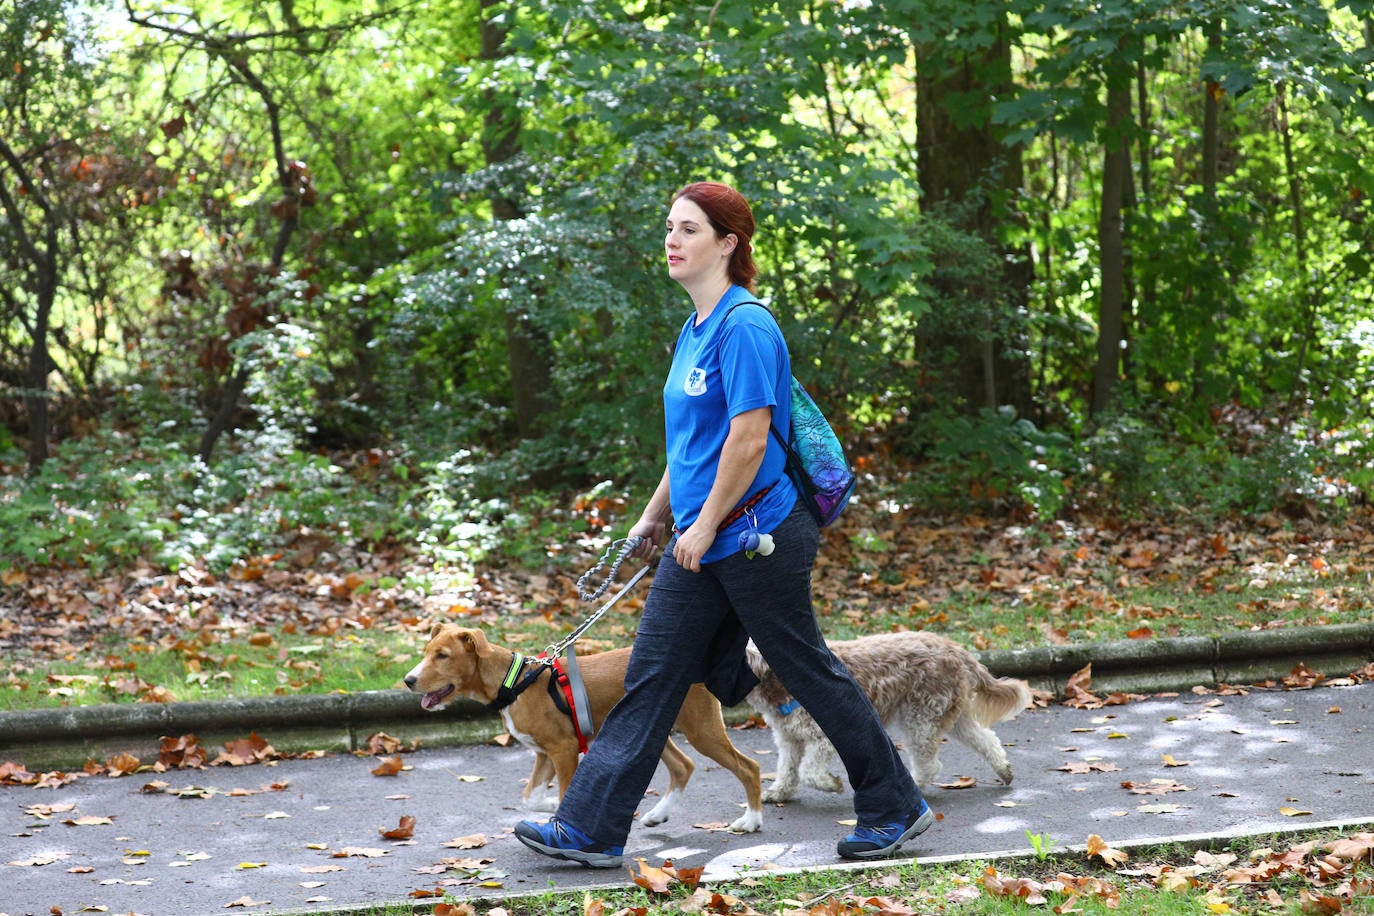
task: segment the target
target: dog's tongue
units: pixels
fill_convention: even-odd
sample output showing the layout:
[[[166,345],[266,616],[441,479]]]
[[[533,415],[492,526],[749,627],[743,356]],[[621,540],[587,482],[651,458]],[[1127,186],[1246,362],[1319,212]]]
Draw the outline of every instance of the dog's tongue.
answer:
[[[455,689],[453,685],[448,685],[440,689],[428,693],[424,695],[421,701],[422,708],[429,710],[434,708],[440,705],[452,694]]]

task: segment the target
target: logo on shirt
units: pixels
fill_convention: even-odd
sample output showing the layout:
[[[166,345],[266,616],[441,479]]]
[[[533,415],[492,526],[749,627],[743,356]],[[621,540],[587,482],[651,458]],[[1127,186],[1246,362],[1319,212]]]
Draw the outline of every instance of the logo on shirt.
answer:
[[[689,372],[685,380],[683,388],[686,395],[695,397],[705,394],[707,390],[706,379],[706,374],[704,370],[700,368],[693,368]]]

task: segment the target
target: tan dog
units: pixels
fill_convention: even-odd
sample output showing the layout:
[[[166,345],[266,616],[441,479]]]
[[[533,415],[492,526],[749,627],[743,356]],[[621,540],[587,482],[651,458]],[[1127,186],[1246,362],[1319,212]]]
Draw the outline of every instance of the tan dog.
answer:
[[[495,700],[516,656],[512,650],[489,643],[482,631],[443,624],[434,626],[422,660],[406,675],[405,682],[410,691],[422,694],[421,707],[438,711],[459,695],[487,704]],[[546,671],[500,713],[510,734],[537,752],[534,769],[521,798],[528,804],[532,793],[556,777],[561,799],[579,762],[579,745],[571,718],[555,705],[547,690],[550,673]],[[762,824],[760,772],[756,761],[737,750],[728,738],[719,703],[701,684],[692,685],[675,724],[693,747],[734,774],[745,788],[748,810],[729,827],[734,832],[755,832]],[[630,649],[626,648],[578,657],[578,664],[590,703],[593,727],[598,729],[611,707],[621,698]],[[669,738],[661,755],[670,775],[669,791],[640,821],[648,826],[662,823],[672,815],[694,769],[691,760]]]
[[[1032,703],[1029,685],[1018,679],[994,677],[967,649],[944,637],[920,631],[876,635],[828,644],[869,697],[885,726],[904,739],[903,754],[915,781],[922,787],[934,781],[940,769],[938,754],[941,738],[946,733],[978,753],[1005,783],[1012,782],[1013,772],[1001,743],[989,726],[1011,717]],[[835,750],[810,714],[794,702],[751,641],[747,648],[748,662],[761,682],[747,697],[748,704],[761,714],[771,730],[779,756],[777,776],[763,796],[767,802],[781,802],[792,798],[800,782],[822,791],[839,792],[842,782],[828,770]]]

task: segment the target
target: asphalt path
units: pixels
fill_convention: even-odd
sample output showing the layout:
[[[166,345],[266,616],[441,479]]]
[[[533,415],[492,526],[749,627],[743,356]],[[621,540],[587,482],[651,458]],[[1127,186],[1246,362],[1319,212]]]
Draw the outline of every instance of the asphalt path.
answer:
[[[629,839],[625,869],[601,871],[556,862],[527,851],[510,833],[519,819],[546,816],[520,807],[520,795],[532,758],[525,748],[482,745],[401,754],[405,768],[393,776],[374,775],[381,758],[345,755],[260,765],[83,778],[55,788],[0,788],[0,915],[100,912],[145,914],[312,913],[390,903],[423,903],[436,889],[466,900],[626,885],[635,859],[704,868],[708,883],[766,869],[843,868],[833,849],[853,816],[849,798],[804,788],[785,806],[765,806],[762,832],[735,836],[722,828],[739,814],[743,791],[731,775],[693,752],[698,768],[677,817],[655,828],[636,825]],[[1301,690],[1251,690],[1243,695],[1188,693],[1090,710],[1051,704],[997,726],[1017,777],[1003,787],[980,759],[957,743],[946,746],[940,779],[925,791],[939,819],[928,832],[903,848],[904,861],[944,861],[1030,852],[1032,835],[1056,850],[1079,848],[1095,833],[1117,849],[1179,838],[1188,841],[1286,832],[1321,826],[1374,824],[1374,683]],[[768,731],[740,728],[731,737],[770,774],[776,760]],[[661,767],[644,810],[667,782]],[[409,838],[389,839],[382,832],[405,832],[406,818],[414,818]]]

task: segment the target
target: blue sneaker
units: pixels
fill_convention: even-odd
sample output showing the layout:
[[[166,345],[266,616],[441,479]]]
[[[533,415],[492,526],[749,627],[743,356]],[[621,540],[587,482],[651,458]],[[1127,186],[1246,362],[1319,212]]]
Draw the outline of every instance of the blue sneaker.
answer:
[[[576,828],[553,816],[546,823],[538,824],[528,821],[521,821],[514,830],[515,835],[523,844],[531,849],[554,858],[577,862],[592,868],[612,868],[621,865],[624,847],[607,845],[598,843]]]
[[[838,856],[847,859],[875,859],[895,854],[903,843],[925,831],[936,819],[923,797],[918,808],[904,821],[897,821],[873,827],[861,825],[837,844]]]

